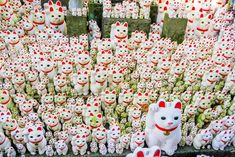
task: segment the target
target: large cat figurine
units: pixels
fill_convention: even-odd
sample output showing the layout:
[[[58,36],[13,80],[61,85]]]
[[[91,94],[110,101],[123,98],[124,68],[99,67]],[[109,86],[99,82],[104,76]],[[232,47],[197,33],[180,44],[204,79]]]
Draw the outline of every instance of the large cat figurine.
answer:
[[[57,1],[56,6],[57,4],[57,7],[53,6],[55,7],[51,6],[50,8],[50,12],[49,16],[50,22],[50,26],[55,30],[59,30],[65,34],[67,34],[67,29],[64,17],[64,13],[62,8],[61,5],[60,1]]]
[[[173,155],[177,148],[177,144],[180,142],[181,138],[181,111],[182,105],[180,101],[179,100],[175,100],[172,102],[167,102],[163,99],[161,99],[156,103],[154,103],[150,105],[148,113],[147,112],[146,126],[145,130],[146,134],[146,140],[148,147],[151,147],[155,145],[159,146],[161,149],[165,151],[167,155]]]
[[[111,35],[112,45],[114,46],[118,45],[118,43],[124,40],[127,40],[128,38],[128,23],[126,23],[126,22],[122,24],[118,21],[114,24],[112,24],[111,29]]]

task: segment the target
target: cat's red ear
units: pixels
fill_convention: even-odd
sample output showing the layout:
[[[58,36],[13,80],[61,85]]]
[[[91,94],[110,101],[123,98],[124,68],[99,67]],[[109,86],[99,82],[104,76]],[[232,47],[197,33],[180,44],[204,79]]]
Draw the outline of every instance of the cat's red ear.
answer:
[[[175,105],[175,108],[180,109],[182,108],[182,106],[181,102],[177,102]]]
[[[50,7],[50,12],[53,12],[54,11],[53,7]]]
[[[160,100],[158,104],[159,104],[159,107],[161,107],[165,108],[166,106],[166,104],[164,100]]]
[[[138,151],[140,152],[137,152],[137,157],[144,157],[144,153],[142,151]]]
[[[159,149],[155,151],[154,156],[155,157],[160,157],[160,155],[161,151]]]

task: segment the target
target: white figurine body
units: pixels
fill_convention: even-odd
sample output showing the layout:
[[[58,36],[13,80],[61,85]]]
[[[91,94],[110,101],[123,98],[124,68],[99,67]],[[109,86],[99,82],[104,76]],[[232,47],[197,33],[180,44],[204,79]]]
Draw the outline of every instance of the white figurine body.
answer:
[[[225,150],[223,149],[227,146],[234,136],[234,132],[229,130],[225,130],[223,131],[214,138],[212,142],[212,148],[215,150]]]
[[[146,131],[146,141],[148,146],[151,147],[155,145],[159,146],[159,147],[167,153],[167,155],[173,155],[177,148],[177,144],[180,142],[181,138],[181,110],[182,106],[180,101],[176,100],[172,102],[167,102],[163,99],[161,99],[155,104],[151,104],[147,115],[145,133]]]
[[[28,131],[29,134],[27,136],[28,139],[27,148],[29,151],[31,155],[35,155],[36,154],[36,150],[38,150],[40,155],[41,155],[42,153],[43,155],[46,150],[46,146],[47,142],[44,136],[44,135],[42,127],[36,127],[38,128],[32,127],[33,128],[29,128]]]

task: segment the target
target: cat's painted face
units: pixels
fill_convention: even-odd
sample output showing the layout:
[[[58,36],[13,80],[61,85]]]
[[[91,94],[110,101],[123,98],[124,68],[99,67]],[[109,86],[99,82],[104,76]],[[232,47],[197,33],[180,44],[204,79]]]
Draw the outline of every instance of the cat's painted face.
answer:
[[[131,111],[131,115],[133,119],[137,119],[141,117],[141,109],[139,108],[134,107]]]
[[[160,128],[171,129],[179,126],[181,122],[181,111],[182,105],[180,101],[176,100],[172,102],[167,102],[163,99],[160,99],[157,103],[156,105],[160,106],[159,107],[158,111],[154,114],[154,119],[155,125],[159,126]]]
[[[148,93],[137,93],[139,94],[135,94],[135,98],[138,105],[142,107],[148,104],[149,102],[149,97]]]
[[[7,6],[6,6],[2,8],[1,9],[0,11],[2,14],[3,19],[7,20],[10,19],[13,14],[13,10],[11,6],[9,5]]]
[[[99,128],[96,128],[93,134],[95,138],[98,142],[105,139],[106,137],[106,129],[102,127],[97,127]]]
[[[55,147],[62,150],[67,147],[65,141],[64,140],[60,140],[55,143]]]
[[[22,142],[24,139],[24,135],[21,129],[17,129],[14,133],[14,136],[15,140],[20,141],[18,142]]]
[[[72,144],[77,146],[81,148],[87,143],[86,136],[84,135],[77,135],[74,139],[73,137]]]
[[[226,116],[224,119],[224,125],[223,123],[224,127],[228,128],[234,125],[234,118],[235,120],[234,116]]]
[[[47,119],[45,121],[48,126],[53,127],[57,126],[59,122],[59,120],[57,116],[55,115],[49,115]]]
[[[111,126],[110,127],[109,133],[112,139],[112,140],[117,141],[120,137],[120,127],[115,125]]]
[[[18,126],[17,121],[14,119],[7,119],[3,125],[3,128],[7,130],[11,131],[15,130]]]
[[[13,78],[16,84],[17,83],[19,85],[21,85],[26,82],[25,81],[24,73],[16,73],[14,77]]]
[[[6,90],[0,90],[0,96],[1,94],[0,103],[4,105],[9,103],[10,101],[10,96],[8,91]]]
[[[24,112],[29,113],[33,112],[33,105],[30,99],[29,101],[25,101],[21,104],[20,105],[20,110]]]
[[[208,82],[212,83],[216,82],[219,78],[219,73],[218,75],[219,71],[217,70],[210,70],[207,76],[208,77],[206,77]]]
[[[40,69],[44,72],[46,73],[52,71],[54,67],[54,62],[50,59],[48,57],[47,61],[46,59],[41,59]]]
[[[116,38],[119,39],[123,39],[127,37],[128,29],[128,24],[126,22],[122,24],[120,22],[116,22],[115,35]]]
[[[66,102],[66,94],[64,94],[58,93],[55,98],[55,101],[60,104],[64,104],[62,103]]]
[[[45,103],[52,103],[54,99],[53,93],[49,93],[48,95],[47,93],[43,95],[42,98]]]
[[[90,113],[90,118],[88,119],[90,119],[89,123],[90,123],[91,128],[96,128],[101,126],[102,124],[103,119],[102,118],[102,114],[99,113],[95,115],[92,113]]]
[[[50,19],[50,23],[53,24],[57,25],[63,22],[64,22],[64,15],[62,7],[59,6],[58,8],[52,7],[50,7],[50,13],[49,17]]]
[[[77,56],[77,60],[80,65],[84,66],[88,64],[89,64],[90,60],[89,52],[85,51],[79,51]]]
[[[113,71],[112,80],[114,83],[118,84],[122,82],[123,80],[123,75],[121,70],[119,71]]]
[[[133,90],[131,89],[127,90],[126,89],[123,93],[123,101],[124,103],[128,103],[132,102],[133,98]]]
[[[6,43],[13,44],[17,44],[19,41],[19,37],[17,33],[15,32],[7,32],[8,35],[7,35],[5,39]]]
[[[139,32],[140,31],[135,31],[133,34],[133,39],[136,44],[139,44],[146,39],[146,34],[145,33],[141,31]]]
[[[49,37],[46,31],[38,31],[37,35],[36,36],[38,42],[46,41],[48,38]]]
[[[71,127],[71,129],[70,127],[68,131],[69,135],[75,136],[78,132],[78,128],[76,127]]]
[[[67,83],[66,77],[61,75],[59,75],[55,77],[54,80],[54,84],[59,85],[57,86],[62,87],[66,85]]]
[[[223,131],[219,134],[222,134],[221,140],[226,141],[224,142],[229,142],[233,137],[234,136],[234,132],[232,131],[225,131],[227,130]]]
[[[223,127],[223,123],[224,122],[220,121],[217,120],[213,122],[212,128],[211,128],[214,133],[216,133],[222,131]]]
[[[165,71],[165,72],[169,70],[171,66],[171,59],[167,59],[163,58],[161,61],[161,63],[159,67],[161,68],[161,70]]]
[[[97,103],[93,104],[95,105],[87,104],[87,107],[85,111],[84,116],[88,117],[92,114],[95,115],[93,114],[98,114],[100,110],[99,104]]]
[[[72,116],[72,111],[68,109],[65,109],[65,108],[61,111],[60,116],[64,121],[67,121],[71,119],[73,115]]]
[[[197,113],[197,109],[196,106],[191,105],[187,105],[184,112],[189,116],[195,115]]]
[[[105,103],[110,104],[110,105],[116,102],[116,91],[115,90],[113,91],[106,90],[105,92],[104,99]]]
[[[201,131],[202,137],[202,141],[203,139],[206,143],[212,140],[213,138],[213,136],[210,129],[206,129]]]
[[[134,135],[135,141],[134,139],[135,144],[137,144],[139,146],[144,143],[145,139],[145,132],[136,132]]]
[[[95,80],[99,82],[97,83],[101,83],[101,85],[104,81],[105,83],[105,79],[106,80],[108,76],[107,75],[106,68],[105,70],[101,69],[97,69],[96,71]]]
[[[43,11],[39,11],[37,8],[34,12],[32,18],[33,16],[33,23],[36,24],[44,24],[45,22],[45,12]]]
[[[89,75],[87,71],[83,71],[85,72],[77,72],[78,76],[77,74],[77,83],[81,85],[84,85],[88,83],[89,79]]]
[[[30,142],[35,143],[39,142],[44,138],[43,131],[42,127],[38,127],[36,128],[28,128],[28,133],[29,133],[27,137],[28,137],[29,141]]]
[[[111,50],[112,48],[111,39],[109,38],[102,38],[102,39],[98,45],[99,45],[101,50]]]
[[[5,121],[9,118],[11,118],[11,112],[9,111],[5,112],[0,112],[0,116],[1,114],[0,118],[0,122],[7,122]]]

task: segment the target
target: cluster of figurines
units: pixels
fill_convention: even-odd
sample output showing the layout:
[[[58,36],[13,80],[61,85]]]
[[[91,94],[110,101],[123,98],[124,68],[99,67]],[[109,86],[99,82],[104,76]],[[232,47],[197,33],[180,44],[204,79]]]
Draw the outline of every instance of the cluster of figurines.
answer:
[[[194,19],[192,27],[189,20],[184,42],[178,44],[168,38],[160,38],[162,23],[152,24],[149,35],[142,31],[134,31],[128,38],[128,24],[119,22],[113,23],[110,34],[110,38],[101,38],[100,29],[95,21],[89,21],[89,34],[83,34],[78,37],[69,37],[64,35],[66,28],[63,9],[60,2],[54,4],[50,1],[44,5],[44,11],[41,10],[39,5],[26,0],[23,5],[17,1],[0,0],[0,6],[0,95],[0,155],[15,156],[16,151],[23,156],[27,151],[32,155],[44,153],[48,156],[58,155],[66,155],[69,149],[74,155],[96,152],[103,154],[110,153],[122,154],[124,149],[130,149],[134,153],[127,156],[146,156],[150,154],[156,157],[161,155],[160,149],[164,151],[169,155],[173,155],[179,145],[192,145],[197,149],[210,148],[223,150],[226,146],[235,144],[234,132],[235,92],[235,46],[235,24],[226,17],[232,13],[224,6],[216,9],[209,14],[202,11],[200,17]],[[214,31],[215,23],[219,22],[219,30]],[[199,29],[206,29],[201,33],[197,33]],[[149,148],[143,148],[146,143]]]

